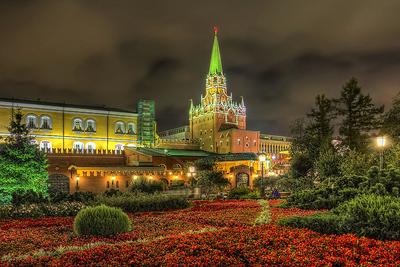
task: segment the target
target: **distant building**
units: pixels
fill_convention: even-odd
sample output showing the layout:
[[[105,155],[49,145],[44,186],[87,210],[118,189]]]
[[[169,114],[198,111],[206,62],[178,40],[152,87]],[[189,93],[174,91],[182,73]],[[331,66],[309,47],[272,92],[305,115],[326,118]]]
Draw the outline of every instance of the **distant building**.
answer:
[[[9,135],[7,127],[8,127],[13,113],[19,108],[24,116],[24,121],[30,130],[34,140],[42,150],[49,152],[67,153],[68,152],[100,154],[105,153],[120,153],[125,147],[146,146],[153,146],[155,141],[155,127],[154,102],[141,99],[138,103],[138,112],[131,111],[115,108],[96,106],[67,104],[17,99],[12,99],[0,98],[0,136],[5,136]]]

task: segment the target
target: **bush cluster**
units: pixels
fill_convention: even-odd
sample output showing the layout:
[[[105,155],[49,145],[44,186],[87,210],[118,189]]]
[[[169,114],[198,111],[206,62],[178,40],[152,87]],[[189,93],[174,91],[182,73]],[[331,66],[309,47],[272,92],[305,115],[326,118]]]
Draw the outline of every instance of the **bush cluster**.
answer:
[[[25,204],[21,204],[17,206],[9,205],[0,205],[0,218],[36,218],[46,216],[73,216],[77,214],[86,205],[81,202],[64,202],[60,203],[45,203]]]
[[[228,193],[228,198],[233,199],[254,199],[258,198],[258,194],[256,191],[252,191],[249,187],[241,186],[242,187],[238,187],[231,189]]]
[[[400,240],[400,199],[392,196],[382,196],[371,194],[363,194],[347,202],[343,203],[328,213],[320,214],[307,217],[297,217],[287,218],[279,221],[280,224],[293,227],[307,228],[321,233],[330,234],[334,234],[353,233],[359,236],[363,236],[385,240]]]
[[[98,198],[99,202],[108,206],[120,208],[127,212],[152,211],[161,211],[166,210],[187,208],[190,205],[188,201],[185,197],[179,196],[159,194],[139,194],[126,193],[109,197],[101,196]]]
[[[80,202],[88,204],[92,204],[96,198],[96,194],[91,192],[76,192],[72,194],[65,193],[61,192],[53,193],[48,196],[45,196],[32,190],[28,190],[24,191],[15,191],[12,195],[12,202],[11,200],[12,205],[17,206],[31,204],[51,203],[74,202]]]
[[[122,210],[118,208],[108,207],[104,205],[98,206],[85,208],[80,211],[75,218],[73,227],[75,233],[79,236],[96,235],[105,236],[109,236],[129,231],[131,230],[131,222],[126,214]]]
[[[296,192],[289,197],[287,203],[288,206],[297,207],[305,209],[331,209],[336,207],[340,204],[345,202],[361,194],[369,194],[384,195],[399,196],[400,178],[400,170],[392,167],[382,172],[379,172],[378,168],[374,166],[368,172],[366,176],[353,175],[336,178],[332,178],[328,181],[324,181],[319,187],[312,189],[300,191]]]
[[[164,182],[159,180],[154,180],[148,179],[144,177],[138,177],[137,179],[133,180],[132,184],[129,187],[129,191],[135,193],[139,192],[144,193],[151,193],[160,192],[166,190],[167,186],[168,185]]]

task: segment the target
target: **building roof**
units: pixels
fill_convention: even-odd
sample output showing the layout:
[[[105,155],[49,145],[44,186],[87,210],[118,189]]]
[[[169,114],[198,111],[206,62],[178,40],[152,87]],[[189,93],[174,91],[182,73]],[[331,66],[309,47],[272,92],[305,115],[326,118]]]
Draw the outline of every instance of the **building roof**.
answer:
[[[281,141],[285,141],[290,142],[292,139],[292,137],[282,136],[276,135],[264,134],[260,134],[260,139],[272,140]]]
[[[218,31],[217,27],[214,27],[214,40],[212,50],[211,58],[210,62],[209,75],[210,75],[219,74],[217,75],[223,74],[221,57],[220,54],[219,45],[217,35]]]
[[[257,161],[258,159],[258,155],[255,153],[229,153],[225,154],[217,154],[209,156],[210,159],[213,159],[217,161],[233,161],[252,160]]]
[[[119,112],[132,113],[136,113],[136,111],[110,107],[105,106],[87,105],[83,105],[64,103],[56,102],[52,102],[40,100],[21,99],[13,98],[0,98],[0,101],[18,104],[18,103],[23,104],[29,104],[42,105],[53,106],[62,107],[73,108],[88,109],[95,110],[110,111]]]
[[[153,148],[144,148],[140,147],[136,149],[136,150],[142,153],[153,156],[159,156],[186,157],[206,157],[210,155],[208,152],[200,150],[194,150],[174,149]]]

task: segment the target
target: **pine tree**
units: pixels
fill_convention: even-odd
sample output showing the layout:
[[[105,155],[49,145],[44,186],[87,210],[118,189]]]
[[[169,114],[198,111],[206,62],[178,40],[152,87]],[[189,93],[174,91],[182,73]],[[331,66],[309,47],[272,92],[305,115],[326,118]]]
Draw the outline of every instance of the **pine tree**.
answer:
[[[390,135],[395,142],[399,142],[400,140],[400,93],[393,99],[392,108],[385,114],[384,119],[382,130],[383,133]]]
[[[384,108],[383,106],[376,107],[372,102],[372,98],[368,95],[363,95],[356,79],[352,78],[343,86],[340,98],[335,100],[335,107],[337,114],[342,117],[342,120],[339,129],[339,134],[340,134],[344,145],[348,146],[350,149],[365,150],[369,131],[380,128],[381,120],[380,116],[383,112]]]
[[[332,139],[333,131],[332,121],[335,117],[334,111],[334,107],[331,100],[326,98],[324,94],[320,95],[317,95],[315,101],[315,108],[312,108],[310,113],[306,115],[310,120],[310,124],[307,128],[307,131],[316,138],[316,142],[320,147],[326,143],[330,143]]]
[[[0,145],[0,202],[7,203],[11,202],[11,197],[14,192],[21,192],[30,190],[43,195],[47,195],[48,184],[47,161],[45,154],[40,151],[36,145],[31,143],[32,138],[29,135],[29,131],[26,126],[22,121],[23,115],[18,109],[15,113],[10,123],[9,129],[10,135],[6,138],[6,142]]]

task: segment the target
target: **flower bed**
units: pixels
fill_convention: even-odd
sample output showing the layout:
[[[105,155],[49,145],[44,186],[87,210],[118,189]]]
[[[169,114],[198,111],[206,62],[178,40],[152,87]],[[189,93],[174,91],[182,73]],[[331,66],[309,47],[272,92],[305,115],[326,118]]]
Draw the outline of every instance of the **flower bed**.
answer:
[[[205,228],[211,228],[234,227],[248,225],[252,225],[261,208],[256,201],[196,201],[193,207],[189,209],[166,212],[150,212],[129,214],[132,224],[132,231],[112,237],[77,237],[73,234],[72,229],[73,217],[52,217],[33,219],[23,219],[3,221],[0,225],[0,243],[8,243],[0,247],[0,257],[5,255],[14,256],[33,253],[41,249],[46,250],[51,250],[61,246],[80,246],[96,242],[101,242],[114,243],[128,241],[146,240],[193,231],[199,231]]]
[[[258,265],[291,266],[398,266],[400,262],[400,242],[385,242],[364,238],[358,238],[352,235],[337,236],[333,235],[321,235],[308,230],[293,229],[271,225],[265,225],[254,227],[229,228],[213,233],[191,234],[180,236],[174,236],[164,239],[146,243],[139,243],[108,245],[102,245],[82,251],[68,252],[58,257],[45,256],[11,261],[10,264],[19,265],[39,265],[66,266],[89,265],[95,262],[97,266],[107,266],[112,265],[119,266],[144,265],[148,266],[161,265],[169,266],[186,265],[232,265],[239,266]]]
[[[252,226],[262,210],[257,201],[234,201],[194,201],[193,207],[183,210],[163,212],[150,212],[129,214],[133,227],[132,231],[112,237],[75,237],[72,232],[73,217],[54,217],[50,218],[9,220],[0,221],[0,255],[3,260],[0,266],[14,265],[31,266],[68,266],[91,265],[101,266],[160,265],[224,265],[246,266],[253,265],[300,266],[398,266],[400,262],[400,241],[385,242],[364,238],[359,238],[352,235],[323,235],[304,229],[294,229],[272,224]],[[280,202],[271,200],[269,209],[273,222],[282,217],[308,215],[322,211],[307,211],[296,209],[283,209],[278,207]]]

